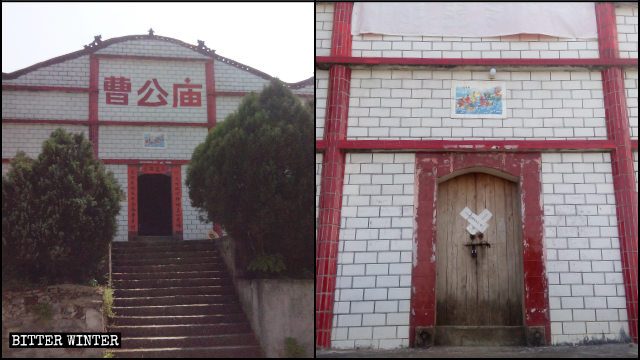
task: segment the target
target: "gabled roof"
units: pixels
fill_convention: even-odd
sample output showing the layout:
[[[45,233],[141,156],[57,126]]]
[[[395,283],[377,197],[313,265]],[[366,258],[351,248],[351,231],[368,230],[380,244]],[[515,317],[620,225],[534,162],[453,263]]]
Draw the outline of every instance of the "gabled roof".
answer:
[[[151,29],[148,35],[132,35],[114,38],[102,41],[100,35],[96,36],[93,42],[84,46],[84,49],[53,58],[33,65],[26,68],[9,73],[2,73],[2,80],[10,80],[15,79],[25,74],[41,68],[94,53],[97,51],[117,43],[133,40],[157,40],[169,42],[189,49],[216,60],[220,61],[268,80],[272,79],[273,77],[261,71],[236,61],[219,55],[204,45],[204,41],[198,41],[198,45],[192,45],[179,40],[163,36],[154,35]],[[285,83],[290,89],[298,89],[313,84],[313,76],[307,79],[296,83]]]

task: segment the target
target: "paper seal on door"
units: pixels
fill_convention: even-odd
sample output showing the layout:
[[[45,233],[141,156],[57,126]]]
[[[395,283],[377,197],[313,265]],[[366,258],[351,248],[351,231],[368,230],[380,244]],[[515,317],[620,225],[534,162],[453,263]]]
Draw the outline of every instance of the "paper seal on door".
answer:
[[[475,235],[478,232],[484,233],[488,226],[487,221],[492,217],[492,213],[489,210],[485,209],[478,215],[474,214],[467,206],[459,213],[463,218],[469,222],[469,224],[466,229],[471,235]]]

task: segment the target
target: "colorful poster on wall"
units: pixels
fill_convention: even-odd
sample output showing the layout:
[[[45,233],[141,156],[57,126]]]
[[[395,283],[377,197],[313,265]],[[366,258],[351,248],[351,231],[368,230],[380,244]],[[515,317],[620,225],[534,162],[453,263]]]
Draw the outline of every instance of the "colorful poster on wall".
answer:
[[[504,82],[486,81],[453,81],[452,86],[452,96],[451,113],[453,118],[502,118],[506,117],[506,85]]]
[[[166,134],[162,133],[144,133],[144,148],[166,148]]]

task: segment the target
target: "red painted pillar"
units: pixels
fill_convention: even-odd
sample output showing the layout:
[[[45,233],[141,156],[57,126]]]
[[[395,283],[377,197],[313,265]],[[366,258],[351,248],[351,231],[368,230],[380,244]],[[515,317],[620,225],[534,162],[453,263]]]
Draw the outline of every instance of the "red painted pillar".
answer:
[[[207,105],[207,115],[208,131],[216,125],[216,108],[215,87],[214,64],[214,59],[206,62],[205,65],[206,87]]]
[[[138,165],[129,165],[127,177],[128,189],[128,240],[131,241],[138,233],[138,193],[137,189],[138,185]]]
[[[608,67],[602,71],[605,113],[607,128],[608,138],[614,142],[616,148],[611,152],[612,170],[621,256],[621,260],[624,282],[630,335],[634,342],[638,343],[638,210],[637,194],[635,183],[631,142],[624,83],[624,73],[620,67]],[[615,11],[613,3],[595,3],[600,57],[605,58],[619,58],[618,39]]]
[[[338,148],[338,141],[346,138],[351,71],[348,67],[341,65],[333,65],[329,71],[329,81],[324,138],[327,144],[323,159],[319,206],[318,226],[316,244],[316,346],[323,347],[330,347],[337,264],[337,260],[345,159],[345,153]],[[351,18],[353,3],[340,2],[335,4],[331,52],[331,56],[351,56]]]
[[[90,88],[89,97],[89,116],[88,120],[89,124],[89,139],[93,144],[94,157],[98,158],[98,107],[99,76],[99,61],[95,54],[90,54],[90,79],[89,90]]]
[[[181,165],[171,166],[172,200],[173,234],[182,241],[183,233],[182,210],[182,192],[181,169]]]

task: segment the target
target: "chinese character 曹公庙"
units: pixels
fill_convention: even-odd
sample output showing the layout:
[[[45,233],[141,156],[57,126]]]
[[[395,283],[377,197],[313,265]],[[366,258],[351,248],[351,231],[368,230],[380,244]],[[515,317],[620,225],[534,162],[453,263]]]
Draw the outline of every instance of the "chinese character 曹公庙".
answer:
[[[178,93],[180,100],[180,107],[201,107],[201,93],[199,92],[192,91],[192,89],[201,89],[202,85],[189,84],[191,80],[187,77],[185,80],[185,84],[173,84],[173,107],[177,107],[178,99]]]
[[[128,105],[128,92],[131,92],[131,84],[130,79],[123,77],[119,77],[112,76],[104,78],[104,90],[106,93],[106,104],[119,105]]]
[[[148,80],[140,90],[138,90],[138,95],[142,94],[145,91],[147,91],[143,98],[137,101],[139,106],[160,106],[168,104],[165,98],[169,95],[158,83],[157,79],[155,78],[151,80]],[[159,101],[157,102],[149,102],[147,101],[153,92],[154,88],[149,88],[152,80],[156,90],[161,93],[157,97]]]

